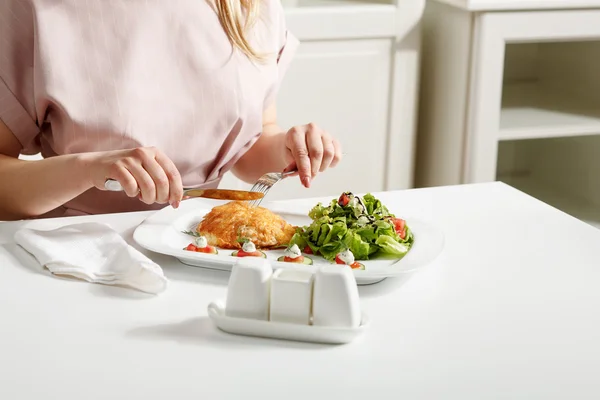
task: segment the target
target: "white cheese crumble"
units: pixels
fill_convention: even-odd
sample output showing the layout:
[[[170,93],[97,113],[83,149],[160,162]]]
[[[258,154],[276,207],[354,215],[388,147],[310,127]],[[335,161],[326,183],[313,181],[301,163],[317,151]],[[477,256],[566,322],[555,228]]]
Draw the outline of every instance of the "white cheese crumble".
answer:
[[[348,249],[344,251],[339,253],[338,256],[340,260],[341,260],[348,265],[350,265],[354,263],[355,259],[353,253]]]
[[[297,258],[301,256],[301,252],[299,248],[295,243],[294,245],[293,245],[285,250],[284,255],[285,257],[292,258]]]
[[[363,226],[368,225],[370,221],[369,221],[368,217],[362,215],[358,218],[357,223],[359,226]]]
[[[208,242],[205,236],[199,236],[195,238],[194,243],[195,241],[195,246],[199,248],[204,248],[208,246]]]
[[[359,212],[359,213],[363,211],[363,205],[360,203],[358,198],[356,197],[352,197],[349,204],[355,211]]]
[[[247,253],[251,253],[256,251],[256,249],[255,244],[250,241],[248,241],[244,243],[242,247],[242,250]]]

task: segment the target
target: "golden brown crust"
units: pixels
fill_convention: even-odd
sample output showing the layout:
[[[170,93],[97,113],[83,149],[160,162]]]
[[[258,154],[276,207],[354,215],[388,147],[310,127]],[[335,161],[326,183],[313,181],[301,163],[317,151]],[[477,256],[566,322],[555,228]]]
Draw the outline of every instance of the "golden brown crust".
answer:
[[[238,238],[248,238],[254,243],[257,249],[268,249],[287,245],[296,231],[295,227],[291,225],[281,217],[264,207],[251,207],[247,202],[239,201],[234,201],[223,205],[214,207],[203,219],[197,227],[197,232],[205,236],[210,245],[226,249],[240,249],[242,245],[238,242]]]

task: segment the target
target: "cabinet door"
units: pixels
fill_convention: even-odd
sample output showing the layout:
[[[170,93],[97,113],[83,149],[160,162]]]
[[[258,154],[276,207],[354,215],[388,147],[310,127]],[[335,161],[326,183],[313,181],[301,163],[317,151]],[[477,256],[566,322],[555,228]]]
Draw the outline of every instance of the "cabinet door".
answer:
[[[296,178],[288,179],[278,184],[269,194],[269,200],[336,195],[344,191],[363,192],[384,190],[387,140],[391,52],[391,40],[324,41],[303,42],[287,73],[280,91],[278,101],[279,124],[283,128],[314,122],[334,135],[341,141],[345,157],[337,167],[317,176],[310,189],[305,189]],[[221,186],[244,188],[248,187],[229,174],[224,179]]]

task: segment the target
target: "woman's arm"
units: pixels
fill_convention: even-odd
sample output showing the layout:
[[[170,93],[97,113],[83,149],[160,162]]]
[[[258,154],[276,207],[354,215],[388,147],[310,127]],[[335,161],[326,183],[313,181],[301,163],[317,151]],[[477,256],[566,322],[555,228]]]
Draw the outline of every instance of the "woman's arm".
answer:
[[[244,155],[235,165],[232,170],[235,176],[248,183],[255,183],[257,179],[265,173],[270,172],[279,172],[285,169],[289,163],[286,157],[285,150],[285,132],[277,125],[277,118],[276,105],[267,108],[263,114],[263,129],[260,137],[256,143]]]
[[[85,175],[84,160],[78,155],[61,156],[39,161],[26,161],[18,159],[21,148],[21,144],[4,123],[0,120],[0,220],[13,220],[41,215],[62,205],[93,186]]]
[[[130,197],[138,197],[145,203],[170,203],[177,207],[182,195],[181,177],[172,162],[158,150],[151,148],[141,148],[108,152],[91,153],[57,156],[42,160],[28,161],[17,159],[23,146],[0,119],[0,220],[13,220],[38,216],[57,208],[91,188],[96,187],[102,190],[107,178],[117,179]]]
[[[308,188],[312,179],[319,173],[330,167],[335,167],[342,157],[341,147],[338,141],[312,123],[306,125],[293,127],[287,132],[283,131],[277,124],[277,117],[276,106],[272,105],[263,113],[263,131],[260,138],[252,147],[236,164],[233,169],[233,173],[240,179],[249,183],[255,183],[260,176],[268,172],[278,172],[296,167],[302,184]]]

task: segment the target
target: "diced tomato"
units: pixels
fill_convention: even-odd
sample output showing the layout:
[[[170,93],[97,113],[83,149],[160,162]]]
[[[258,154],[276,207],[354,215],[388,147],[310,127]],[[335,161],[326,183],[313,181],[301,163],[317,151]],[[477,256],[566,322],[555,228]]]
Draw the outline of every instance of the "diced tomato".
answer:
[[[341,206],[347,206],[350,201],[350,200],[349,196],[345,193],[343,193],[338,200],[338,204]]]
[[[304,262],[304,258],[305,257],[301,256],[295,258],[287,257],[287,256],[283,258],[285,262],[302,263]]]
[[[205,253],[211,254],[215,254],[216,252],[215,248],[212,246],[207,246],[203,248],[198,247],[191,243],[184,249],[188,251],[189,251]]]
[[[243,250],[239,250],[237,253],[237,257],[262,257],[262,253],[258,252],[260,251],[250,252],[244,252]]]
[[[392,221],[393,222],[396,233],[400,236],[401,239],[405,239],[406,235],[406,224],[405,220],[398,218],[393,218]]]
[[[185,250],[190,251],[197,251],[197,247],[194,244],[190,243],[185,249]]]
[[[197,247],[196,251],[199,252],[203,253],[214,254],[215,252],[215,248],[211,246],[206,246],[208,247],[201,248]]]
[[[392,221],[397,232],[400,231],[404,230],[405,225],[405,221],[403,219],[397,218],[392,218]]]
[[[360,263],[355,261],[355,262],[349,265],[352,269],[357,269],[361,268],[361,264]],[[338,264],[347,265],[344,261],[339,258],[339,256],[338,254],[335,258],[335,262]]]
[[[314,254],[311,248],[308,245],[304,248],[303,252],[310,255]]]

